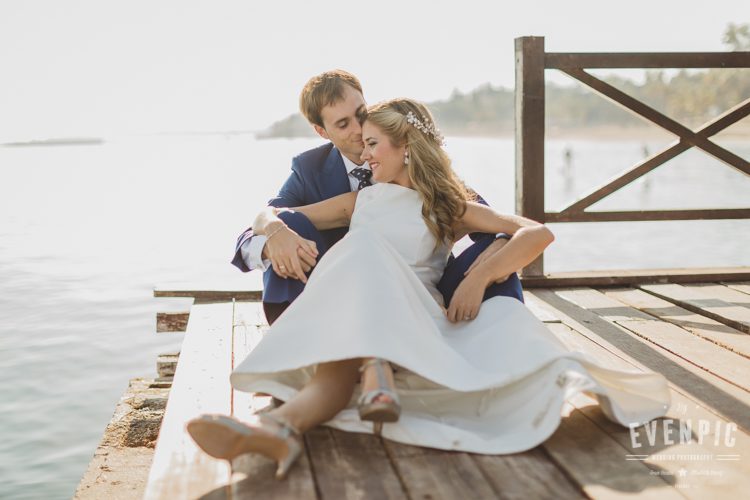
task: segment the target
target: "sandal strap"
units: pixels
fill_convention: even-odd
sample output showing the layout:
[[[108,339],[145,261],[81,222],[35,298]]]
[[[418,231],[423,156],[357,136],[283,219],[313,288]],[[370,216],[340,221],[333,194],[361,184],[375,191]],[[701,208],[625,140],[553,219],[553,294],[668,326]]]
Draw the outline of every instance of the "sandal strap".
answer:
[[[358,405],[367,405],[372,403],[376,399],[381,396],[386,396],[390,397],[394,404],[400,405],[400,401],[399,397],[397,393],[388,389],[378,389],[361,394],[361,395],[358,401]]]
[[[288,422],[284,419],[275,415],[268,413],[262,413],[258,415],[261,421],[265,419],[273,422],[279,426],[279,430],[275,433],[278,437],[285,440],[292,436],[298,439],[301,433],[297,428]]]

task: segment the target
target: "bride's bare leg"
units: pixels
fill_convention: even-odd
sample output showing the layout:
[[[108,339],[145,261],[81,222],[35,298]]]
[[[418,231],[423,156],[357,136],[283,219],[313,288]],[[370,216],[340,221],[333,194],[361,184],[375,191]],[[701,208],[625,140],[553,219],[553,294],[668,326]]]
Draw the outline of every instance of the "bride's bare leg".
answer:
[[[359,378],[359,368],[363,361],[358,358],[319,364],[313,377],[292,399],[268,413],[281,418],[293,425],[303,433],[308,430],[331,419],[347,405],[351,399],[356,384]]]

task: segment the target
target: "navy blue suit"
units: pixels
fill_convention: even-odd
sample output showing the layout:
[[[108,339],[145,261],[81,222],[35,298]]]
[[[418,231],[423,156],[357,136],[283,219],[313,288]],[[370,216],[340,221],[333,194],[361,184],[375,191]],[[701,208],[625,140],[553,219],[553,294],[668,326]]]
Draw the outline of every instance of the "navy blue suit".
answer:
[[[292,207],[313,204],[351,191],[348,175],[340,153],[331,142],[305,152],[292,159],[292,173],[280,190],[277,196],[269,201],[269,206],[280,207]],[[465,271],[482,251],[494,240],[494,235],[471,235],[475,243],[458,257],[449,260],[445,273],[438,286],[448,304]],[[281,213],[280,218],[302,237],[316,242],[320,257],[347,233],[348,228],[318,231],[302,213]],[[300,280],[280,278],[271,268],[264,272],[263,302],[278,304],[293,301],[305,286]],[[507,281],[499,285],[491,285],[485,294],[485,300],[491,296],[502,295],[514,297],[523,301],[520,282],[514,273]],[[242,258],[240,247],[254,235],[249,227],[238,238],[234,257],[231,263],[244,272],[250,271]]]

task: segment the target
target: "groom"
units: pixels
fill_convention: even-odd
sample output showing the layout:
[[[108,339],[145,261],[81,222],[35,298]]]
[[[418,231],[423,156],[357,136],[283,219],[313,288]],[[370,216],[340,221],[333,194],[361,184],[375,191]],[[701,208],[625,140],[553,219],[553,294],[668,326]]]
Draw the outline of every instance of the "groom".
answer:
[[[311,204],[371,185],[371,171],[368,164],[360,159],[363,148],[360,119],[366,110],[361,84],[355,76],[342,70],[334,70],[315,76],[308,81],[300,94],[300,110],[319,136],[331,142],[305,152],[292,159],[292,173],[276,195],[268,204],[275,207],[293,207]],[[318,231],[306,217],[298,212],[283,212],[278,216],[301,237],[315,242],[318,252],[317,258],[300,246],[298,240],[284,231],[272,238],[253,234],[251,227],[244,231],[238,239],[232,263],[245,273],[256,268],[264,271],[263,307],[269,324],[274,322],[305,287],[300,278],[309,274],[319,258],[347,232],[347,228]],[[470,235],[475,243],[456,258],[451,257],[438,287],[444,298],[446,307],[467,270],[476,259],[489,257],[506,243],[509,236],[504,234],[490,235],[477,233]],[[514,297],[523,302],[521,283],[515,273],[501,283],[496,283],[487,288],[483,300],[500,295]],[[281,262],[291,263],[292,269],[287,269]]]

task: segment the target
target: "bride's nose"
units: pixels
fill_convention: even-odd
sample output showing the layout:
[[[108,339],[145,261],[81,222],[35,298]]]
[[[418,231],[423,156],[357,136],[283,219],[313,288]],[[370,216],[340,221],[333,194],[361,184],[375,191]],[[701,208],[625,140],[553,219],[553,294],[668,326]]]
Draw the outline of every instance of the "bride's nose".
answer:
[[[367,145],[365,144],[361,154],[359,158],[363,161],[368,161],[370,157],[370,155],[368,151]]]

